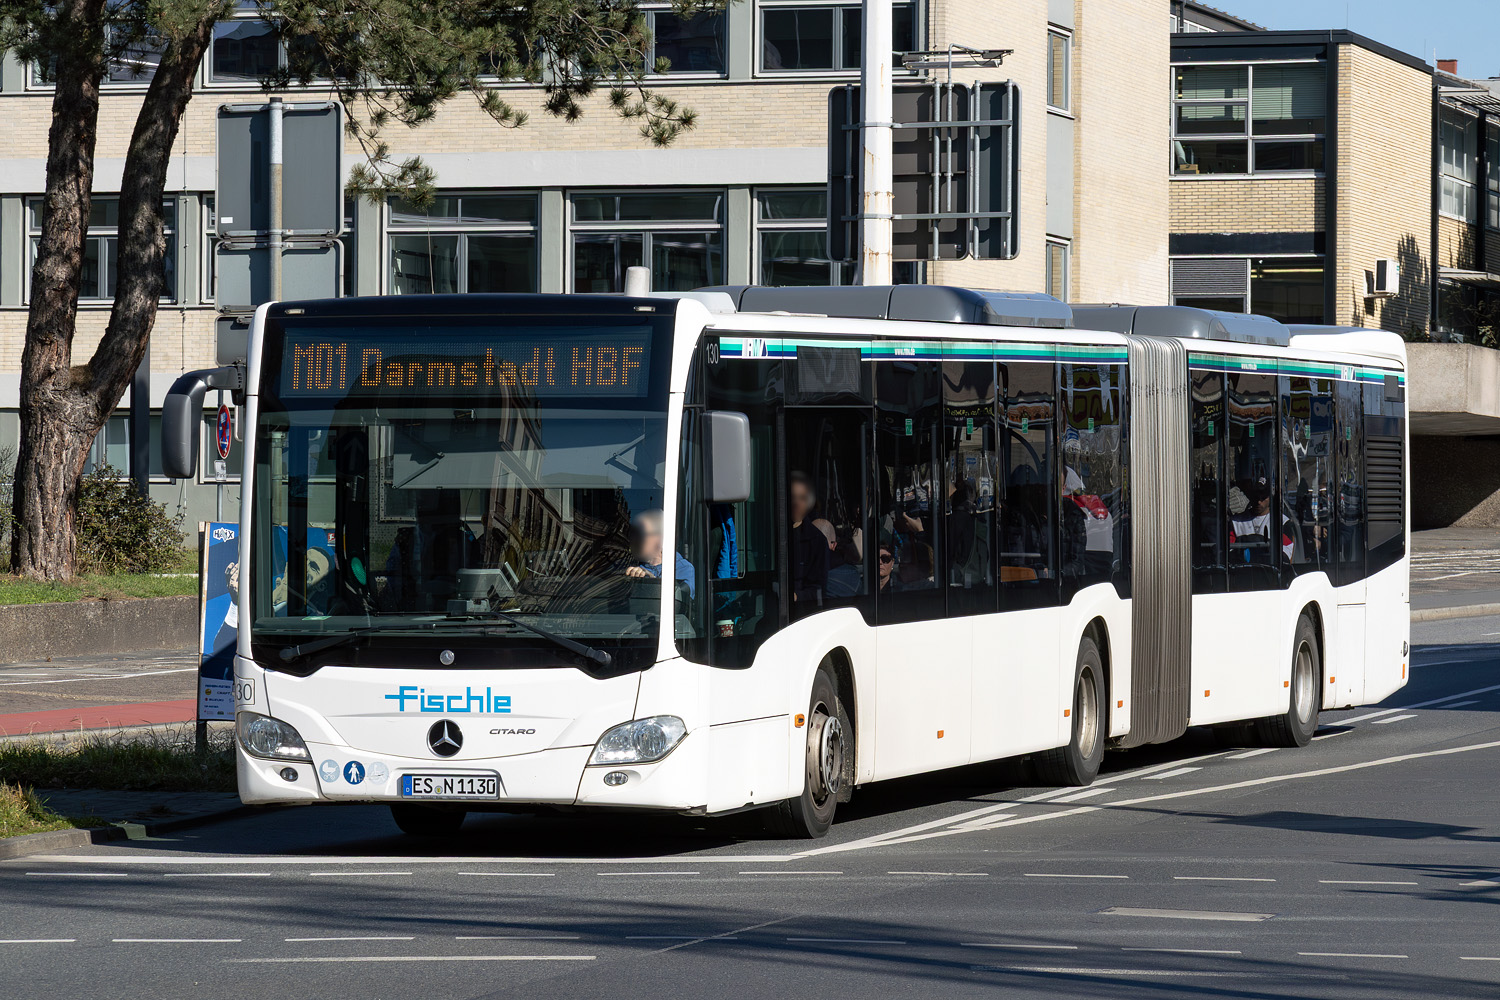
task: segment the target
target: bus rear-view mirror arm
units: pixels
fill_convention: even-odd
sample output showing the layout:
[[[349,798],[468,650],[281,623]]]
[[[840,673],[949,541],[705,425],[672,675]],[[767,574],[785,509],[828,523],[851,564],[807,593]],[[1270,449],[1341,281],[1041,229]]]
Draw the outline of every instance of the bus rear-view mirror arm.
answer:
[[[732,411],[706,411],[702,414],[703,440],[706,452],[705,467],[706,472],[705,501],[711,504],[731,504],[748,500],[750,495],[751,462],[750,425],[746,414]]]
[[[232,390],[237,396],[243,389],[243,372],[240,367],[232,365],[189,372],[175,380],[163,403],[161,427],[161,448],[164,474],[171,479],[188,479],[196,476],[203,418],[203,401],[207,389]]]

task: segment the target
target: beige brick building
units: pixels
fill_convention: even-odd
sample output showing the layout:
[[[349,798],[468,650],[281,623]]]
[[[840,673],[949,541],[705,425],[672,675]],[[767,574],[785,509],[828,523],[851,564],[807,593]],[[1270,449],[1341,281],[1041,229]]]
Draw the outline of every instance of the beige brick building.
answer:
[[[699,125],[666,150],[652,149],[598,98],[576,124],[550,118],[532,88],[509,88],[505,98],[532,117],[523,129],[500,129],[468,101],[455,101],[424,128],[391,132],[392,155],[418,154],[436,169],[442,196],[428,213],[394,205],[348,204],[342,293],[366,295],[446,291],[606,291],[619,289],[625,266],[648,263],[658,289],[719,283],[820,283],[850,281],[850,267],[828,259],[825,223],[827,104],[830,88],[857,81],[860,4],[851,0],[744,0],[719,13],[688,20],[648,3],[658,51],[673,67],[652,85],[700,113]],[[1160,168],[1170,126],[1161,109],[1171,38],[1162,0],[897,0],[895,48],[908,52],[956,44],[1012,50],[1000,67],[962,72],[956,80],[1015,80],[1022,93],[1018,254],[1011,260],[898,264],[898,278],[1052,292],[1076,300],[1167,302],[1168,173]],[[261,101],[258,74],[286,57],[260,22],[249,19],[221,23],[183,126],[168,179],[171,287],[152,338],[151,401],[156,403],[179,372],[214,364],[216,303],[213,225],[217,106]],[[8,54],[0,64],[0,116],[9,142],[0,157],[0,450],[16,440],[17,376],[25,326],[30,262],[43,186],[51,91],[32,69]],[[95,216],[75,360],[84,361],[107,321],[112,285],[113,201],[145,80],[122,69],[106,82],[100,122]],[[219,491],[210,450],[195,484],[153,479],[152,493],[197,520],[237,506],[231,455],[227,487]],[[94,458],[125,470],[131,454],[123,408],[101,436]],[[316,91],[297,91],[287,101],[320,100]],[[345,151],[346,168],[361,157],[352,143]]]

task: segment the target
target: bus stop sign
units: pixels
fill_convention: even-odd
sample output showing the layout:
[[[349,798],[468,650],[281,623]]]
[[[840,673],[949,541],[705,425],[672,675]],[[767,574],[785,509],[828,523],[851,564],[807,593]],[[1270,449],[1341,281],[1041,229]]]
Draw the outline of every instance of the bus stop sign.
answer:
[[[221,404],[218,410],[216,426],[216,442],[219,459],[228,459],[232,443],[232,413],[228,404]]]

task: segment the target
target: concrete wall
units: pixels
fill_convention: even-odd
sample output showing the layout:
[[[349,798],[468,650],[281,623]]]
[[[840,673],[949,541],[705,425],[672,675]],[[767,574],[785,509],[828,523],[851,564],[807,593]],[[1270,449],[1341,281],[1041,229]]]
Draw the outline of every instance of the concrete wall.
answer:
[[[1407,345],[1411,447],[1412,528],[1417,529],[1457,526],[1500,528],[1500,352],[1474,345],[1450,343],[1415,343]]]
[[[198,597],[197,596],[0,606],[0,663],[18,662],[52,657],[98,653],[102,654],[161,649],[184,650],[197,649]]]
[[[1411,439],[1412,529],[1417,530],[1455,526],[1500,528],[1500,437],[1415,436]]]
[[[1337,46],[1337,197],[1333,271],[1335,313],[1328,322],[1386,329],[1403,334],[1426,331],[1430,324],[1430,287],[1433,259],[1431,232],[1431,195],[1433,116],[1431,75],[1356,45]],[[1367,299],[1367,275],[1383,257],[1397,260],[1401,270],[1400,294],[1388,299]]]

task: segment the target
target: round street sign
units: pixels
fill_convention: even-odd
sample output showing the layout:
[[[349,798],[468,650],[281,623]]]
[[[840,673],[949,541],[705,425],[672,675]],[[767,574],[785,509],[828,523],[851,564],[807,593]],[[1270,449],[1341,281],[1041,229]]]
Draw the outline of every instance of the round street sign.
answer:
[[[230,453],[232,441],[232,414],[229,406],[225,404],[219,407],[216,426],[216,441],[218,454],[221,459],[227,459]]]

